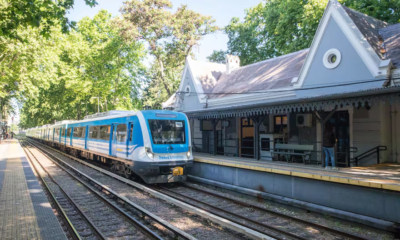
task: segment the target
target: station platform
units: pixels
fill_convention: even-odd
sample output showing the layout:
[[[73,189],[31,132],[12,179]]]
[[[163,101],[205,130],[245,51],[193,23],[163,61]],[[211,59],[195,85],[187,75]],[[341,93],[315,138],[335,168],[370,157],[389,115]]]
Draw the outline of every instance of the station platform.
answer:
[[[365,167],[342,168],[338,170],[325,170],[319,165],[305,165],[301,163],[291,163],[264,160],[258,161],[247,158],[231,157],[198,153],[194,153],[194,164],[189,174],[193,177],[225,184],[233,189],[236,187],[268,193],[278,199],[287,198],[309,204],[309,203],[375,218],[400,224],[400,164],[382,164]]]
[[[47,198],[37,179],[23,150],[17,139],[1,141],[0,146],[0,239],[50,239],[67,239],[67,238],[49,203]]]
[[[326,170],[321,167],[321,165],[305,165],[301,163],[291,163],[272,161],[261,160],[259,161],[247,158],[219,156],[215,156],[207,154],[196,153],[194,156],[194,161],[240,168],[258,171],[275,173],[319,180],[374,188],[391,190],[400,192],[400,163],[392,163],[380,164],[363,167],[340,168],[340,170]]]

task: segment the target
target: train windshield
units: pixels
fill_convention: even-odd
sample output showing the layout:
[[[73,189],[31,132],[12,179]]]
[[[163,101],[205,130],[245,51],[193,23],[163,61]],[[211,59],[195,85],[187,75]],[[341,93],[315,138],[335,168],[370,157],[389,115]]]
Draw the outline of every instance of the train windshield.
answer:
[[[156,144],[182,144],[186,143],[185,130],[185,122],[182,120],[148,120],[152,137],[153,143]]]

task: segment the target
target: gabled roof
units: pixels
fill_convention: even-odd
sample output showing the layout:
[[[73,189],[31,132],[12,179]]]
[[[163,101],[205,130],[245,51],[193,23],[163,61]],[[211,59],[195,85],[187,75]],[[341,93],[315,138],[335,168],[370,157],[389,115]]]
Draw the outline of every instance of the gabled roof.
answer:
[[[188,59],[187,66],[192,77],[200,102],[208,104],[230,104],[234,102],[253,101],[246,95],[239,96],[235,94],[265,91],[265,94],[270,94],[269,98],[278,98],[283,96],[278,96],[281,89],[291,91],[302,87],[329,22],[332,18],[336,22],[369,70],[374,77],[387,77],[391,70],[391,62],[400,69],[400,24],[389,26],[389,24],[341,5],[337,0],[329,0],[310,48],[293,53],[269,59],[233,70],[229,75],[226,71],[226,65],[214,63],[197,61]],[[383,39],[387,54],[381,54],[381,38]],[[182,86],[182,80],[180,90],[183,91]],[[208,95],[209,101],[204,97]]]
[[[385,22],[369,16],[365,14],[356,11],[347,7],[343,6],[344,9],[348,15],[352,20],[362,34],[380,58],[383,59],[383,56],[380,51],[378,41],[379,43],[379,29],[387,27],[389,24]]]
[[[380,29],[380,31],[379,31],[384,40],[384,44],[386,52],[386,57],[387,59],[391,59],[394,66],[398,68],[400,68],[400,23],[399,23]]]
[[[176,97],[176,93],[174,93],[168,100],[162,103],[162,107],[163,109],[168,108],[173,108],[175,107]]]
[[[204,93],[208,93],[212,92],[213,89],[222,73],[226,71],[226,65],[217,63],[209,62],[195,61],[197,60],[188,59],[188,61],[190,65],[190,69],[194,78],[201,84]]]
[[[252,92],[273,89],[290,87],[292,79],[298,76],[308,52],[308,48],[300,51],[259,62],[239,68],[229,74],[225,73],[221,75],[210,96],[210,98],[220,98],[231,94],[238,93]]]

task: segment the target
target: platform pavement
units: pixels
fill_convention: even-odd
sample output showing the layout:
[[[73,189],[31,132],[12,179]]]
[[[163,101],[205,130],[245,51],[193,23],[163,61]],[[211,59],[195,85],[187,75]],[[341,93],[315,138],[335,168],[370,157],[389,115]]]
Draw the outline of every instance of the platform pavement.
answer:
[[[326,170],[321,168],[321,165],[307,165],[295,163],[291,163],[270,161],[258,161],[246,158],[222,156],[214,156],[209,154],[199,153],[194,153],[194,161],[232,167],[279,174],[325,181],[352,185],[396,191],[400,192],[400,163],[392,163],[382,164],[365,167],[342,168],[339,170]]]
[[[46,196],[37,179],[27,159],[25,154],[18,141],[19,140],[3,140],[0,145],[0,239],[4,240],[13,239],[33,239],[56,240],[67,239],[57,219]]]

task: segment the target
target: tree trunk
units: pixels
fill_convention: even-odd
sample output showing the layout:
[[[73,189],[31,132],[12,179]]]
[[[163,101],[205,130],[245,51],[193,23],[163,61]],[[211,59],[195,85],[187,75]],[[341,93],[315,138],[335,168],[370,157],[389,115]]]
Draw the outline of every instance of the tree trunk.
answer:
[[[171,97],[171,92],[168,87],[166,83],[165,78],[163,64],[161,58],[157,58],[160,66],[160,71],[162,82],[166,91],[167,91],[169,97],[170,95]]]
[[[80,104],[78,104],[77,107],[77,120],[80,120]]]
[[[108,111],[107,98],[105,98],[105,103],[106,113]]]

